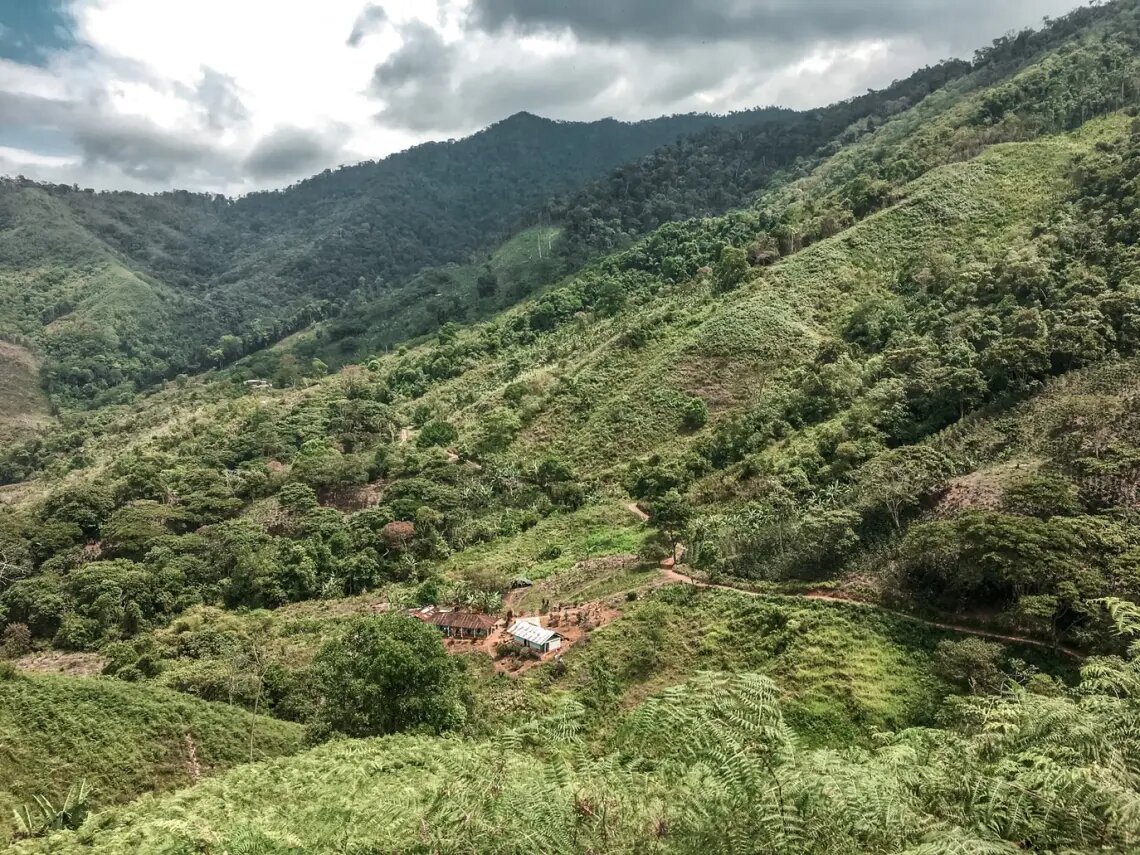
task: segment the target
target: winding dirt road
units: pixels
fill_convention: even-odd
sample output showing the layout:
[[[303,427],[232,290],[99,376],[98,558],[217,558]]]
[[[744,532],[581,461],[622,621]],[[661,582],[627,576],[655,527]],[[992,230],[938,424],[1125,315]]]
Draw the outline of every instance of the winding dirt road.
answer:
[[[876,604],[814,592],[802,594],[781,594],[776,596],[871,608],[932,628],[1008,643],[1024,645],[1055,653],[1060,653],[1078,662],[1083,662],[1087,657],[1073,648],[1061,645],[1055,646],[1037,639],[1021,636],[1003,634],[980,628],[961,624],[932,621],[903,612],[885,608]],[[726,591],[753,597],[771,596],[734,587],[700,582],[679,572],[673,566],[664,566],[662,572],[663,578],[672,583],[689,584],[699,588]],[[651,517],[634,502],[625,507],[642,522],[648,522]]]
[[[1075,649],[1065,646],[1054,646],[1039,640],[1022,636],[1004,634],[966,625],[933,621],[866,602],[813,592],[802,594],[783,594],[773,595],[750,591],[734,587],[700,582],[673,569],[667,569],[662,572],[663,577],[672,583],[689,584],[702,589],[721,590],[752,597],[776,596],[855,606],[873,609],[931,628],[1013,644],[1024,645],[1054,653],[1060,653],[1078,662],[1085,662],[1086,656]]]

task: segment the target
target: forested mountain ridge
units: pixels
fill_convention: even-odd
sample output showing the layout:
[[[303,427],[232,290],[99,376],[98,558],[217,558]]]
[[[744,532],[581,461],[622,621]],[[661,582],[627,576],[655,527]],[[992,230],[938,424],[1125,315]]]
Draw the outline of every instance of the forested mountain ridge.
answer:
[[[94,192],[11,179],[0,180],[0,336],[40,351],[45,359],[45,384],[57,402],[107,402],[180,372],[196,372],[266,346],[335,309],[353,289],[373,294],[426,266],[457,260],[514,232],[546,200],[679,137],[712,124],[739,126],[774,120],[790,111],[761,110],[730,117],[680,116],[637,123],[565,123],[521,113],[465,140],[423,145],[384,160],[330,171],[281,191],[256,193],[237,200],[211,195],[176,192],[153,195]]]
[[[896,116],[931,98],[924,111],[930,115],[1006,79],[1077,36],[1101,39],[1113,33],[1114,19],[1111,7],[1085,7],[1038,30],[1004,36],[976,52],[972,62],[952,60],[919,70],[885,88],[825,107],[798,113],[763,113],[767,119],[743,128],[717,124],[616,169],[605,178],[547,203],[539,218],[559,231],[531,264],[498,281],[494,254],[482,264],[424,270],[415,282],[380,294],[356,292],[339,318],[320,323],[295,352],[303,364],[315,358],[334,366],[344,364],[448,322],[483,319],[598,256],[628,246],[663,223],[713,215],[754,203],[755,199],[807,174],[829,156],[851,148]],[[979,106],[970,123],[976,127],[956,143],[955,158],[971,157],[986,144],[1074,126],[1089,116],[1118,103],[1119,95],[1087,91],[1072,100],[1062,113],[1038,117],[1036,128],[1010,123],[988,128],[999,115]],[[841,189],[838,210],[877,204],[871,193],[882,188],[857,182]],[[914,178],[948,155],[941,149],[924,165],[921,155],[895,165],[895,173],[883,179]],[[255,363],[260,371],[280,375],[275,356]]]
[[[776,539],[787,572],[810,576],[864,540],[874,544],[883,512],[860,482],[904,446],[921,445],[970,414],[1035,393],[1048,378],[1133,353],[1133,315],[1128,200],[1135,155],[1125,117],[1087,123],[1080,136],[984,147],[1034,123],[1037,136],[1065,128],[1071,112],[1121,95],[1135,71],[1136,16],[1119,6],[1118,32],[1082,36],[1014,77],[964,97],[924,102],[838,153],[803,180],[774,191],[763,208],[664,227],[628,251],[599,260],[565,284],[480,326],[445,326],[429,343],[387,355],[305,388],[244,396],[239,377],[179,388],[80,419],[33,441],[0,448],[0,475],[34,500],[3,518],[6,564],[30,576],[0,594],[8,619],[55,637],[84,648],[114,629],[76,585],[80,575],[93,582],[113,567],[86,568],[90,554],[115,557],[126,581],[161,542],[161,565],[187,560],[187,579],[141,608],[143,623],[202,599],[277,605],[330,589],[353,594],[404,568],[400,551],[345,565],[323,553],[318,568],[270,530],[237,528],[251,556],[278,550],[307,569],[284,584],[268,564],[227,592],[240,578],[230,520],[298,481],[329,501],[370,485],[383,485],[381,511],[368,525],[413,520],[423,507],[445,516],[425,527],[424,555],[437,557],[495,538],[540,515],[578,506],[590,491],[569,487],[576,479],[622,487],[648,502],[679,489],[710,507],[759,504],[754,523]],[[482,512],[459,501],[448,466],[423,479],[416,468],[429,463],[397,440],[403,427],[421,429],[421,449],[450,445],[479,459],[492,482],[496,456],[525,467],[547,453],[572,467],[553,480],[524,469],[493,489]],[[724,543],[709,552],[711,565],[747,576],[738,545],[745,524],[730,514]],[[783,527],[803,525],[804,548],[822,547],[815,526],[826,519],[836,552],[806,558]],[[921,458],[934,487],[960,465]],[[36,501],[37,492],[61,479],[72,486]],[[775,552],[755,550],[773,573]],[[915,179],[895,164],[920,162]],[[982,148],[982,156],[962,161],[962,149]],[[51,590],[50,610],[35,604]]]
[[[180,373],[192,373],[254,353],[330,314],[346,317],[321,332],[326,342],[306,354],[338,365],[348,356],[427,331],[431,324],[482,316],[527,292],[514,288],[496,302],[462,293],[451,299],[454,284],[442,270],[427,284],[406,281],[424,268],[466,260],[526,225],[557,225],[562,229],[549,259],[528,279],[532,291],[601,252],[617,249],[667,221],[722,212],[745,203],[788,170],[809,170],[822,152],[837,150],[946,85],[974,88],[1037,56],[1104,13],[1087,9],[1041,32],[998,41],[970,63],[954,61],[923,69],[885,89],[817,110],[758,109],[724,117],[689,115],[636,123],[563,123],[521,113],[465,140],[423,145],[385,160],[327,172],[281,191],[252,194],[239,200],[182,192],[158,194],[94,193],[21,181],[0,181],[0,331],[13,345],[30,346],[43,363],[44,385],[57,404],[105,404]],[[360,318],[389,321],[390,332],[360,338]],[[434,306],[422,318],[402,307],[426,297]],[[602,182],[590,184],[615,167],[620,167]]]
[[[750,207],[663,226],[476,323],[453,323],[341,371],[270,390],[244,388],[245,364],[66,420],[34,441],[0,446],[0,644],[18,664],[28,650],[103,657],[105,679],[155,692],[155,686],[305,724],[313,751],[228,772],[180,792],[27,831],[16,852],[246,851],[575,852],[785,852],[809,855],[1134,852],[1140,844],[1137,643],[1140,635],[1137,206],[1140,171],[1140,9],[1121,2],[1083,11],[1022,42],[1045,47],[985,80],[959,78],[765,187]],[[509,644],[442,644],[437,630],[402,613],[431,606],[496,615],[536,614],[568,639],[560,654],[535,663]],[[488,261],[491,274],[508,281],[560,240],[552,226],[525,232]],[[482,264],[453,269],[454,281],[478,296]],[[44,781],[43,792],[62,796],[68,781]]]

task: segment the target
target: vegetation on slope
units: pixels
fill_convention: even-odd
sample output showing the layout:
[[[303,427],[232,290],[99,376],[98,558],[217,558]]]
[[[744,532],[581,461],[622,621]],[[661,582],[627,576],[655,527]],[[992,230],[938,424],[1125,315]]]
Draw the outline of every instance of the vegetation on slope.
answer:
[[[41,795],[56,803],[73,783],[85,781],[91,789],[92,808],[127,801],[143,793],[177,789],[245,762],[294,753],[301,746],[301,727],[261,716],[256,719],[240,708],[203,702],[168,690],[106,679],[37,676],[17,677],[7,672],[0,680],[0,841],[14,832],[13,810]]]
[[[100,816],[47,845],[114,852],[157,846],[274,852],[349,848],[406,851],[682,851],[896,852],[1129,851],[1136,846],[1135,656],[1128,648],[1137,589],[1135,394],[1138,301],[1134,226],[1140,131],[1135,119],[1139,19],[1134,5],[1111,3],[1004,46],[914,105],[855,127],[818,167],[778,178],[748,210],[668,225],[476,325],[404,314],[398,290],[386,295],[408,334],[423,322],[434,334],[294,389],[245,389],[241,371],[277,371],[297,360],[381,342],[364,331],[294,341],[274,356],[108,408],[0,452],[3,480],[31,479],[0,512],[0,616],[6,644],[102,651],[123,680],[150,681],[309,722],[312,736],[452,728],[453,736],[344,743]],[[482,654],[453,669],[426,627],[423,680],[402,672],[419,647],[394,629],[366,639],[376,654],[351,656],[357,613],[428,603],[499,614],[508,585],[521,573],[539,584],[509,604],[605,597],[610,622],[560,660],[513,677],[496,676]],[[674,588],[653,595],[654,564],[680,542],[690,569],[716,582],[801,593],[817,586],[907,609],[937,611],[1096,654],[1071,690],[978,638],[950,641],[937,628],[865,608]],[[451,269],[474,319],[508,305],[517,294],[488,293],[512,257],[518,296],[528,290],[536,258],[516,243],[490,262]],[[423,719],[392,724],[375,688],[408,682]],[[291,792],[315,777],[337,787],[302,803]],[[699,670],[753,675],[698,677],[692,689],[675,687]],[[632,497],[650,513],[644,527],[626,510]],[[271,802],[250,794],[269,774]],[[431,270],[411,288],[443,287]],[[647,221],[613,237],[623,246]],[[527,233],[556,241],[554,226]]]
[[[330,313],[354,293],[376,295],[426,266],[455,262],[515,231],[539,203],[692,131],[716,123],[744,126],[769,115],[763,111],[734,117],[681,116],[631,124],[609,120],[590,124],[556,123],[522,113],[465,140],[421,146],[386,159],[322,174],[282,191],[252,194],[239,200],[182,192],[160,194],[100,193],[9,178],[0,183],[0,333],[41,350],[46,359],[44,382],[54,397],[64,403],[105,403],[124,399],[137,389],[182,372],[198,371],[256,351]]]
[[[777,685],[761,675],[709,673],[651,699],[622,718],[605,744],[592,751],[582,742],[583,707],[569,703],[551,715],[482,743],[412,737],[333,743],[298,758],[242,769],[170,797],[146,800],[95,817],[79,830],[16,851],[99,852],[230,850],[264,853],[345,849],[426,852],[656,852],[919,853],[1051,851],[1131,852],[1140,840],[1136,814],[1136,659],[1102,659],[1087,665],[1079,689],[1042,694],[1011,686],[1000,695],[957,701],[946,709],[948,727],[883,734],[875,748],[805,749],[782,715]],[[1140,631],[1133,608],[1115,607],[1131,634]]]
[[[547,222],[564,227],[554,253],[527,284],[531,291],[602,252],[621,247],[668,221],[727,211],[782,180],[782,170],[800,174],[928,99],[945,104],[987,86],[1081,34],[1114,36],[1121,10],[1113,5],[1082,10],[1043,29],[1000,40],[969,62],[950,62],[922,70],[886,89],[805,114],[771,108],[724,116],[683,116],[638,123],[555,123],[522,113],[464,141],[424,145],[382,161],[327,172],[280,192],[254,194],[239,200],[180,192],[150,196],[82,191],[16,179],[0,185],[0,333],[39,350],[45,360],[44,383],[58,403],[109,404],[159,380],[232,362],[329,316],[343,313],[343,321],[324,331],[331,340],[318,354],[326,364],[351,351],[363,316],[397,321],[377,345],[485,310],[478,300],[430,300],[426,317],[410,298],[466,289],[444,269],[407,283],[420,270],[466,259],[522,227]],[[1072,78],[1071,102],[1040,121],[1004,121],[1024,105],[998,91],[973,117],[987,144],[1069,127],[1120,102],[1128,92],[1111,97],[1101,84],[1107,69],[1096,67],[1091,75]],[[924,166],[920,159],[863,171],[863,183],[915,177]],[[618,165],[608,179],[582,187]]]
[[[61,646],[84,649],[131,636],[200,602],[265,608],[320,596],[351,595],[392,581],[421,580],[453,553],[533,528],[541,520],[600,500],[598,480],[621,480],[638,499],[657,500],[672,488],[733,511],[688,533],[693,560],[713,572],[764,578],[821,578],[893,536],[920,499],[964,466],[913,446],[972,411],[1030,395],[1047,377],[1134,351],[1128,235],[1114,224],[1132,210],[1119,202],[1138,160],[1127,119],[1097,120],[1077,134],[993,147],[979,157],[857,195],[834,177],[851,163],[874,162],[878,143],[913,124],[905,113],[788,194],[817,187],[799,203],[665,227],[628,252],[598,262],[566,284],[479,328],[442,327],[432,344],[388,355],[301,392],[226,397],[178,425],[169,423],[125,449],[117,434],[100,440],[115,458],[99,480],[59,489],[35,506],[0,517],[13,582],[0,595],[6,618]],[[1027,586],[1017,580],[1040,555],[1019,550],[963,601],[942,603],[935,570],[919,565],[909,575],[918,598],[958,607],[986,603],[1017,614],[1044,614],[1052,597],[1054,632],[1093,630],[1080,603],[1108,594],[1130,594],[1132,544],[1126,519],[1103,515],[1076,534],[1062,532],[1050,548],[1098,547],[1106,561],[1076,583],[1071,560]],[[902,151],[934,128],[975,130],[976,107],[1000,96],[1002,124],[1048,115],[1070,102],[1069,81],[1112,94],[1133,61],[1114,52],[1129,36],[1081,39],[988,91],[952,105],[898,145]],[[77,431],[6,452],[1,466],[19,478],[51,460],[63,471],[90,460],[89,437]],[[476,581],[486,595],[503,589],[505,571]],[[1102,49],[1113,59],[1091,78],[1087,64]],[[924,553],[926,562],[954,561],[945,544]],[[453,463],[448,445],[477,464]],[[658,455],[626,467],[629,454]],[[416,442],[398,441],[410,425]]]
[[[33,354],[26,349],[0,340],[0,442],[14,441],[35,431],[48,423],[50,416],[49,405],[39,383],[39,365]]]

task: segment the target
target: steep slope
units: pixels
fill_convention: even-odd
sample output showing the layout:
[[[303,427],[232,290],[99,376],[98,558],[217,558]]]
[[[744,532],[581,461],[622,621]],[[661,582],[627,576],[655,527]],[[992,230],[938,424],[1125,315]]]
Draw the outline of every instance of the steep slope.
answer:
[[[528,280],[531,293],[600,254],[626,247],[666,222],[718,214],[753,203],[757,197],[772,211],[786,210],[782,241],[794,246],[832,234],[881,203],[890,190],[945,162],[971,158],[989,145],[1075,128],[1088,118],[1126,105],[1136,93],[1126,70],[1134,47],[1127,34],[1136,30],[1126,5],[1114,3],[1080,9],[1040,29],[1003,37],[975,53],[974,62],[950,61],[920,70],[886,88],[828,106],[742,129],[716,125],[658,150],[642,160],[619,167],[603,179],[548,203],[545,214],[560,230],[550,254]],[[375,346],[395,344],[403,336],[427,333],[444,320],[476,320],[487,315],[487,302],[463,297],[462,290],[424,316],[389,324],[392,299],[387,295],[372,303],[364,293],[344,321],[325,325],[307,354],[333,364],[359,340],[360,315],[377,319],[368,341]],[[813,221],[793,209],[808,200]],[[448,271],[430,272],[446,285]],[[410,300],[416,292],[406,288],[401,299]],[[812,182],[794,181],[812,174]]]
[[[177,794],[108,812],[74,832],[16,848],[17,852],[116,853],[147,851],[333,852],[343,850],[499,853],[554,852],[668,853],[776,851],[798,855],[858,855],[912,852],[1131,851],[1140,835],[1134,813],[1134,739],[1127,725],[1136,697],[1111,695],[1089,678],[1083,690],[1049,697],[1025,693],[968,701],[948,710],[957,730],[920,729],[882,735],[875,749],[813,750],[801,746],[782,715],[777,686],[762,675],[713,673],[672,689],[615,720],[615,732],[593,752],[582,744],[583,706],[569,703],[495,740],[480,742],[402,736],[381,740],[335,742],[298,757],[244,768]],[[1121,677],[1135,676],[1135,662],[1111,670]]]
[[[33,433],[50,421],[49,405],[40,383],[40,366],[34,355],[26,348],[0,340],[0,442],[13,441]]]
[[[538,204],[681,136],[715,123],[741,127],[780,121],[790,111],[769,110],[729,117],[681,116],[638,123],[557,123],[521,113],[465,140],[421,146],[383,160],[328,172],[279,192],[253,194],[239,200],[180,192],[150,196],[122,193],[94,193],[18,180],[0,180],[0,335],[22,334],[46,352],[48,389],[59,398],[104,402],[181,371],[196,370],[265,346],[321,316],[355,290],[374,293],[427,265],[466,260],[467,254],[514,231]]]
[[[334,318],[319,322],[271,348],[251,355],[236,365],[234,374],[246,378],[269,378],[278,385],[289,385],[297,378],[288,376],[290,368],[302,375],[312,375],[312,360],[317,359],[332,368],[367,359],[373,354],[414,340],[449,323],[471,322],[492,316],[561,278],[565,267],[554,249],[561,231],[557,227],[537,226],[518,233],[491,252],[471,262],[428,268],[409,278],[405,284],[386,289],[382,295],[353,294]]]
[[[1138,160],[1127,115],[1089,121],[1078,132],[1046,135],[1093,105],[1116,106],[1135,71],[1136,12],[1119,6],[1118,28],[1083,33],[1010,79],[958,98],[937,94],[841,151],[806,178],[771,192],[758,209],[666,227],[624,253],[600,260],[566,283],[479,327],[443,327],[435,338],[303,389],[243,394],[239,383],[206,383],[104,414],[0,457],[6,478],[78,469],[74,484],[7,516],[8,560],[27,575],[0,594],[8,618],[63,646],[90,648],[166,621],[198,600],[268,607],[426,577],[453,553],[532,529],[543,519],[609,500],[618,484],[650,504],[676,488],[698,506],[690,558],[711,572],[778,581],[827,579],[895,543],[920,500],[971,463],[925,456],[927,439],[975,410],[1007,406],[1074,368],[1135,353],[1129,233],[1118,228]],[[1127,568],[1134,544],[1126,523],[1090,522],[1091,504],[1053,533],[1056,544],[1116,544],[1073,594],[1071,562],[1058,561],[1047,584],[1010,585],[1033,559],[1025,550],[961,601],[955,588],[932,583],[948,571],[901,558],[907,593],[916,604],[996,610],[1009,620],[1041,628],[1027,608],[1054,609],[1045,627],[1097,639],[1089,602],[1110,593],[1134,594]],[[503,589],[510,567],[498,565],[479,582],[485,593]],[[959,567],[944,538],[933,552]],[[1037,524],[1020,519],[991,521],[1030,529]],[[394,524],[410,527],[404,539],[388,537]],[[1013,134],[1028,141],[985,145]]]
[[[273,680],[256,702],[301,720],[316,706],[313,653],[351,617],[431,605],[499,613],[542,612],[579,642],[541,664],[487,645],[463,655],[475,702],[453,736],[336,741],[299,756],[246,767],[179,792],[104,811],[76,831],[18,845],[25,852],[239,851],[582,852],[783,852],[812,855],[1134,851],[1140,842],[1136,717],[1140,712],[1140,546],[1136,382],[1140,349],[1140,289],[1136,280],[1140,123],[1136,122],[1140,9],[1113,3],[1057,24],[1031,63],[1015,44],[1011,72],[943,88],[873,128],[861,128],[816,168],[769,185],[751,209],[668,225],[478,324],[451,325],[325,378],[290,377],[288,388],[245,388],[242,371],[282,367],[254,361],[86,415],[0,454],[4,479],[26,479],[0,513],[0,618],[11,635],[66,649],[101,651],[124,678],[157,681],[187,693],[252,702],[228,683],[233,652],[252,637],[274,645]],[[536,259],[518,246],[491,261],[491,273],[525,279]],[[482,263],[451,268],[456,289],[478,299]],[[1059,681],[1050,646],[1083,663],[1079,686]],[[1004,632],[1029,637],[1028,653],[983,641]],[[524,233],[551,243],[554,227]],[[441,286],[429,271],[415,287]]]
[[[95,678],[8,676],[0,679],[0,841],[14,831],[12,811],[41,794],[57,805],[71,784],[85,781],[92,790],[91,808],[130,800],[144,793],[175,789],[251,760],[251,731],[254,760],[297,752],[301,742],[301,727],[262,717],[255,723],[248,713],[233,707],[209,703],[153,687]]]

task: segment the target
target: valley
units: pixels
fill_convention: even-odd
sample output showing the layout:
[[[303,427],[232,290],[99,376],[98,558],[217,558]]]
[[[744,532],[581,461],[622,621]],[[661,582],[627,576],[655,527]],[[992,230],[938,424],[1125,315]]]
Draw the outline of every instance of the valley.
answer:
[[[0,180],[0,835],[14,853],[790,853],[805,855],[1134,852],[1140,845],[1140,406],[1140,9],[1126,1],[1095,4],[858,97],[813,110],[759,109],[635,122],[553,122],[523,112],[467,139],[429,145],[235,200],[211,194],[97,192],[21,179]]]

